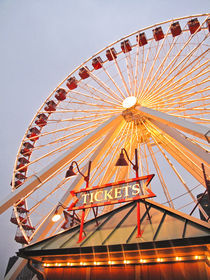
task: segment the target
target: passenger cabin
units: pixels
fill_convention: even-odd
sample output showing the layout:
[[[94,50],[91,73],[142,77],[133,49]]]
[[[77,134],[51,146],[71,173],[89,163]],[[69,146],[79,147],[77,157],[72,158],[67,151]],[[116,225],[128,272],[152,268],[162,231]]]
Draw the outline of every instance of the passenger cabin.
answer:
[[[66,84],[69,89],[72,90],[76,88],[77,88],[77,84],[78,82],[76,78],[75,77],[71,77],[67,80],[67,84]]]
[[[113,47],[110,49],[106,50],[106,56],[109,61],[113,61],[112,60],[117,58],[117,54],[115,49]]]
[[[100,56],[97,57],[92,60],[92,65],[96,71],[97,70],[101,68],[102,68],[103,61],[102,60]]]
[[[79,69],[79,76],[83,79],[87,79],[90,75],[89,76],[89,71],[88,67],[83,67]]]
[[[52,100],[51,100],[47,102],[45,107],[44,110],[48,112],[52,112],[57,110],[56,109],[57,104]]]
[[[32,149],[35,147],[29,142],[24,142],[23,145],[24,146],[21,150],[20,153],[25,156],[30,156],[32,152]]]
[[[29,134],[27,135],[27,139],[28,138],[33,142],[37,141],[39,138],[38,134],[39,135],[40,134],[40,130],[39,130],[35,127],[33,127],[29,129]]]
[[[172,36],[175,37],[181,34],[182,32],[179,22],[175,22],[171,24],[170,28]]]
[[[47,123],[48,116],[43,113],[42,113],[38,115],[37,116],[37,120],[36,118],[35,122],[39,127],[42,127],[46,125]]]
[[[154,38],[156,41],[159,41],[164,38],[164,34],[161,27],[158,27],[152,30]]]
[[[128,39],[122,42],[121,43],[121,48],[124,54],[125,53],[130,52],[132,49],[130,41]]]
[[[146,36],[144,32],[142,33],[138,33],[140,34],[136,35],[136,41],[137,41],[139,46],[143,46],[147,44],[148,43],[146,37]]]
[[[193,19],[188,22],[188,26],[191,34],[195,34],[193,33],[198,32],[201,30],[200,25],[200,24],[197,18],[195,18]]]
[[[61,88],[59,88],[56,92],[55,97],[58,101],[62,101],[66,99],[66,94],[67,94],[65,89]]]

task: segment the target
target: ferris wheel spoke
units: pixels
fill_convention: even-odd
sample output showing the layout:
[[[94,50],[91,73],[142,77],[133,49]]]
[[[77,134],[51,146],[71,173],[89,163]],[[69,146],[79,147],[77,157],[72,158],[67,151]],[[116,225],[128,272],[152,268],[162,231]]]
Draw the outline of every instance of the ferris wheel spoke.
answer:
[[[202,76],[207,74],[210,71],[205,71],[208,66],[208,65],[198,73],[195,76],[191,77],[190,75],[198,69],[208,63],[205,62],[204,64],[198,67],[193,69],[193,70],[188,72],[188,73],[179,79],[168,85],[169,86],[163,89],[165,90],[161,90],[160,89],[159,94],[155,94],[151,97],[145,98],[145,102],[154,101],[155,104],[155,101],[161,100],[162,97],[173,97],[175,93],[173,91],[177,88],[181,87],[184,85],[186,85],[192,82],[198,78]],[[180,83],[183,79],[188,78],[189,76],[189,79],[185,82],[181,84]],[[172,77],[171,81],[173,79]],[[168,91],[166,90],[169,89]],[[177,91],[176,93],[178,94]],[[194,86],[196,86],[195,84]]]
[[[130,88],[130,92],[131,94],[129,95],[133,95],[134,93],[134,83],[135,83],[134,81],[133,66],[130,54],[130,52],[126,53],[125,52],[126,64],[126,65],[128,80]]]
[[[107,85],[100,79],[95,75],[93,73],[89,72],[90,75],[93,80],[102,88],[109,94],[108,96],[110,99],[112,96],[112,99],[118,102],[119,102],[119,96]],[[110,96],[111,94],[111,97]]]
[[[102,68],[104,72],[108,77],[112,83],[118,91],[120,94],[121,95],[117,95],[116,93],[116,96],[120,99],[121,103],[125,97],[122,91],[119,86],[114,79],[107,70],[103,64]]]
[[[35,209],[45,201],[53,194],[58,190],[65,184],[69,184],[67,183],[71,180],[64,178],[63,178],[61,182],[53,189],[45,196],[35,204],[29,209],[28,209],[30,213],[29,212],[29,216],[33,213]],[[102,141],[104,142],[102,139],[101,142],[100,140],[98,144],[97,142],[97,145],[93,147],[94,148],[80,160],[77,162],[80,164],[82,164],[86,159],[87,158],[93,153],[97,150],[98,146],[101,145]],[[53,205],[54,207],[54,204]]]
[[[103,164],[105,159],[108,158],[108,155],[111,154],[113,149],[117,142],[121,143],[120,142],[123,136],[125,131],[126,131],[127,125],[125,122],[116,133],[111,137],[110,138],[109,144],[104,153],[101,159],[100,163],[98,163],[97,170],[96,168],[92,174],[92,176],[91,183],[94,184],[101,174],[102,171],[103,173]]]
[[[156,138],[156,131],[154,130],[152,130],[152,138],[158,148],[170,166],[176,175],[177,177],[180,181],[190,196],[193,202],[196,203],[197,203],[197,200],[190,190],[186,183],[175,167],[166,154],[162,148],[159,144],[157,139]],[[201,205],[199,205],[199,208],[202,213],[203,214],[205,218],[209,218],[208,217]]]
[[[140,77],[137,93],[137,100],[138,98],[141,102],[143,92],[142,90],[142,86],[146,68],[148,62],[149,56],[151,52],[153,41],[150,44],[150,45],[147,50],[146,57],[145,61],[144,58],[144,56],[142,56],[142,64],[141,79]],[[144,55],[144,45],[143,47],[143,51],[142,51]]]
[[[205,102],[204,104],[203,101],[208,101],[209,99],[209,97],[203,97],[196,99],[192,100],[188,100],[178,101],[179,103],[178,109],[179,107],[180,109],[185,106],[185,107],[189,105],[193,105],[191,104],[194,103],[198,104],[198,102],[202,102],[201,105],[204,106],[205,106]],[[170,104],[172,107],[172,109],[176,109],[177,108],[173,106],[177,106],[177,103],[174,102]]]
[[[182,117],[182,118],[187,116],[194,115],[199,115],[208,114],[209,110],[208,107],[210,104],[210,103],[204,103],[206,104],[202,104],[191,107],[183,108],[176,107],[172,108],[163,108],[162,106],[161,110],[162,112],[166,112],[166,113],[170,112],[170,115],[173,115],[178,117]],[[184,112],[185,113],[184,117],[183,115],[180,116],[176,115],[176,114]]]
[[[144,96],[145,88],[147,83],[150,76],[153,72],[153,69],[156,62],[156,56],[158,52],[159,49],[160,51],[159,43],[158,43],[155,48],[155,51],[154,51],[156,55],[155,56],[152,60],[153,60],[153,61],[152,65],[149,64],[151,63],[148,63],[150,66],[146,67],[149,68],[148,71],[147,76],[146,74],[144,82],[141,85],[141,90],[139,87],[140,91],[140,92],[138,96],[141,96],[142,99]],[[152,46],[151,46],[150,50],[149,48],[148,50],[148,54],[149,52],[152,48]],[[153,41],[149,43],[152,45]],[[147,63],[147,57],[145,63]],[[144,70],[144,74],[146,73]],[[161,45],[162,47],[162,44]]]
[[[100,185],[104,184],[104,181],[108,179],[107,178],[111,179],[115,171],[115,168],[113,162],[113,160],[116,156],[118,152],[119,154],[119,147],[120,143],[122,145],[120,141],[119,141],[117,145],[114,147],[112,152],[111,153],[111,157],[108,164],[106,166],[104,170],[103,169],[103,174],[99,183]],[[129,123],[126,133],[125,137],[124,135],[121,136],[126,138],[122,140],[125,144],[126,142],[128,137],[128,133],[130,125]],[[112,172],[109,171],[112,170]]]
[[[96,97],[101,98],[101,96],[104,96],[104,98],[108,98],[108,99],[112,100],[113,103],[113,100],[116,105],[115,101],[116,102],[118,103],[120,101],[118,100],[119,98],[117,94],[116,97],[111,96],[106,93],[102,91],[98,88],[94,87],[94,86],[87,83],[84,83],[84,85],[81,81],[80,86],[83,90],[85,90],[89,92]]]
[[[204,181],[201,167],[200,166],[200,160],[191,153],[178,142],[170,136],[165,134],[160,133],[159,136],[159,141],[161,146],[178,162],[195,178],[203,185],[204,185]],[[152,127],[156,129],[156,127],[152,126],[150,127]],[[148,127],[148,123],[147,121],[147,125]]]
[[[90,119],[95,120],[93,119],[98,117],[105,116],[110,116],[110,112],[104,113],[104,112],[99,114],[95,114],[89,115],[74,117],[68,118],[66,119],[62,118],[58,119],[60,118],[55,119],[57,118],[51,119],[49,120],[48,125],[61,124],[59,123],[68,122],[80,122],[84,121],[88,119]]]
[[[77,129],[77,128],[87,124],[90,124],[94,122],[91,120],[90,120],[88,121],[74,125],[70,126],[60,129],[53,130],[39,134],[41,135],[38,136],[42,137],[53,134],[65,131],[68,131],[73,129]],[[107,115],[106,117],[102,117],[94,120],[98,122],[96,123],[95,123],[89,126],[89,128],[94,127],[101,123],[103,123],[103,121],[108,119]],[[81,132],[86,129],[86,128],[87,127],[83,128],[79,130],[79,129],[75,132],[74,133],[74,134],[80,132]],[[31,139],[33,139],[33,137],[28,138]],[[25,140],[27,140],[26,138]]]
[[[123,84],[124,88],[127,93],[127,96],[130,96],[130,94],[129,90],[127,86],[127,84],[120,68],[118,63],[116,59],[114,57],[114,62],[119,75]],[[123,93],[124,98],[126,98],[126,97]]]
[[[159,76],[156,84],[152,91],[155,92],[156,92],[161,88],[159,87],[160,85],[162,89],[164,85],[164,83],[172,73],[174,73],[181,65],[181,69],[184,67],[193,55],[202,45],[208,37],[209,35],[207,34],[201,42],[195,47],[180,61],[179,60],[181,52],[187,47],[190,42],[190,41],[192,38],[188,39],[184,46],[182,48],[170,62]],[[180,74],[181,73],[180,71],[182,70],[179,70],[177,74],[177,75]],[[173,75],[172,79],[173,79],[177,76],[175,75]],[[177,66],[176,63],[176,62],[178,62]],[[169,70],[168,74],[167,72]],[[166,76],[165,73],[167,73]],[[163,76],[163,80],[162,78]]]
[[[97,101],[103,102],[109,104],[116,105],[114,106],[119,106],[118,104],[112,101],[107,100],[107,99],[108,98],[104,99],[95,94],[91,91],[91,95],[89,95],[78,90],[79,91],[72,90],[70,91],[71,95],[67,95],[68,100],[71,100],[72,96],[77,95],[75,96],[79,97],[82,96],[82,97],[90,99],[91,102],[93,99]],[[102,93],[104,96],[104,93],[100,91],[99,92]],[[83,87],[79,86],[84,89],[86,87]],[[93,87],[92,91],[93,90],[96,91]],[[97,91],[98,92],[98,89]]]
[[[104,108],[104,107],[107,108],[112,108],[116,106],[111,105],[113,106],[109,105],[101,104],[96,103],[98,104],[91,103],[85,102],[87,101],[82,101],[78,99],[74,98],[74,101],[71,101],[71,104],[76,104],[90,106],[97,107],[101,108],[99,107]]]
[[[113,133],[114,135],[116,134],[117,135],[123,124],[122,122],[120,125],[115,126],[113,125],[107,135],[102,142],[98,147],[95,152],[91,157],[90,159],[92,162],[92,168],[94,169],[97,165],[100,159],[103,155],[108,147],[110,143],[109,140],[112,141]],[[35,240],[39,240],[43,238],[49,231],[53,223],[51,220],[57,206],[56,204],[53,209],[51,211],[46,217],[36,230],[36,233]],[[78,191],[80,187],[84,180],[82,176],[77,176],[76,178],[60,200],[60,202],[64,205],[69,205],[72,199],[72,196],[70,192],[72,190]],[[87,164],[81,169],[82,173],[86,173],[88,168],[88,164]],[[58,208],[58,213],[61,214],[62,210],[61,208]]]
[[[168,37],[167,37],[169,33],[170,29],[170,27],[168,27],[168,29],[160,45],[160,47],[158,43],[155,51],[155,57],[154,57],[152,65],[151,65],[148,73],[143,86],[142,89],[143,94],[142,97],[143,99],[147,91],[147,89],[150,85],[153,79],[151,76],[153,75],[154,68],[156,64],[158,59],[159,59],[160,52],[161,52],[166,41]],[[148,82],[148,86],[147,84]]]
[[[169,57],[169,54],[170,56],[172,50],[174,49],[175,45],[179,39],[181,37],[179,36],[175,37],[174,37],[169,49],[164,57],[161,62],[156,71],[150,80],[150,82],[144,92],[144,97],[146,98],[148,96],[148,92],[152,92],[153,88],[154,87],[156,83],[153,82],[157,82],[155,81],[159,79],[159,77],[156,79],[157,76],[163,68],[166,62]]]
[[[154,165],[158,176],[161,184],[162,186],[162,188],[166,198],[169,205],[169,207],[173,208],[174,210],[174,207],[173,202],[171,198],[166,184],[162,174],[156,158],[154,153],[150,144],[150,142],[147,143],[148,150],[150,154],[153,164]]]
[[[198,92],[194,92],[188,93],[193,87],[192,85],[191,87],[189,87],[182,91],[184,92],[183,96],[185,97],[176,98],[178,99],[176,100],[173,99],[173,102],[169,102],[167,104],[163,102],[157,103],[157,104],[161,110],[167,109],[168,111],[172,111],[177,110],[175,109],[181,110],[182,107],[185,106],[187,112],[188,108],[187,106],[193,103],[199,104],[200,104],[200,106],[205,106],[206,102],[204,102],[209,100],[209,97],[207,96],[202,96],[199,98],[197,97],[196,99],[194,96],[199,94],[202,93],[209,91],[209,87],[202,90]],[[207,83],[207,81],[203,81],[200,85]],[[194,99],[192,99],[190,98],[194,97]],[[170,99],[168,100],[170,101]],[[201,104],[200,103],[201,101]]]
[[[197,68],[193,68],[193,70],[187,72],[188,73],[177,80],[174,79],[179,76],[182,72],[182,70],[181,70],[176,74],[172,76],[168,81],[166,76],[159,84],[162,86],[155,88],[157,89],[153,89],[153,93],[152,97],[154,100],[157,96],[159,98],[164,96],[165,91],[170,88],[172,88],[173,91],[173,86],[180,82],[183,78],[189,77],[189,80],[187,81],[191,82],[194,78],[193,76],[193,78],[189,75],[191,74],[196,70],[200,68],[206,64],[208,63],[206,62],[205,61],[203,65],[199,65]],[[151,97],[147,96],[147,98],[145,95],[145,100],[151,100]],[[168,78],[169,76],[172,73],[169,73]],[[159,93],[163,93],[161,94],[159,96]],[[203,55],[204,54],[200,55],[203,56]],[[184,70],[186,71],[186,69]],[[201,71],[203,71],[202,69]]]
[[[138,70],[139,66],[140,62],[139,64],[139,58],[140,48],[137,44],[136,48],[135,63],[134,79],[134,96],[137,96],[137,84],[139,73],[138,75],[139,71]],[[142,53],[144,50],[143,48]],[[142,58],[144,55],[143,53]]]
[[[168,101],[170,102],[171,101],[181,100],[183,101],[187,99],[191,98],[197,95],[201,95],[201,93],[202,93],[209,90],[209,86],[205,87],[207,88],[200,87],[202,88],[198,89],[197,88],[198,85],[202,85],[208,82],[208,81],[205,80],[200,83],[184,89],[177,92],[175,92],[169,96],[167,97],[166,95]],[[155,105],[157,104],[161,106],[162,107],[161,105],[164,105],[165,108],[166,106],[169,108],[171,107],[166,105],[166,101],[162,99],[162,97],[155,99],[153,104]],[[195,88],[197,89],[193,91],[189,93],[187,92],[192,89],[193,89]],[[177,93],[177,97],[176,95]]]

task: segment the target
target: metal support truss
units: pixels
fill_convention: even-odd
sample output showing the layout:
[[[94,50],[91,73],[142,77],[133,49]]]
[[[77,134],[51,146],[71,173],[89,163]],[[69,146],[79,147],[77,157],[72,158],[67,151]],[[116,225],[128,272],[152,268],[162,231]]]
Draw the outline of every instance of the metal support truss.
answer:
[[[210,134],[210,129],[207,127],[199,124],[193,123],[187,120],[180,118],[158,111],[146,107],[138,106],[135,108],[139,111],[141,115],[148,117],[150,119],[158,121],[161,123],[177,129],[181,130],[186,133],[188,133],[194,136],[198,137],[207,141]]]
[[[119,125],[123,117],[119,116],[117,117],[113,117],[111,118],[89,135],[85,137],[76,145],[60,156],[57,160],[50,164],[40,171],[35,175],[34,175],[21,186],[13,192],[9,194],[6,198],[1,201],[0,206],[0,214],[5,211],[19,200],[26,196],[32,191],[48,180],[56,174],[70,162],[73,157],[79,153],[79,152],[90,144],[98,139],[107,132],[114,126]]]

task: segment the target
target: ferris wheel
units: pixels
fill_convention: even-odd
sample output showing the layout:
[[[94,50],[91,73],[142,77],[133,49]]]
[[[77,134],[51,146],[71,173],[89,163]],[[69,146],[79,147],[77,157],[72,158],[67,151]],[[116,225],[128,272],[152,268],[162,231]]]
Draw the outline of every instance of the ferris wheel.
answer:
[[[155,201],[189,214],[197,202],[196,195],[206,190],[201,163],[205,166],[206,174],[209,174],[209,115],[210,111],[209,84],[209,43],[210,21],[208,14],[204,14],[170,20],[139,30],[109,45],[88,59],[68,75],[48,97],[41,106],[32,120],[21,142],[14,166],[12,182],[12,193],[1,208],[5,209],[13,205],[12,222],[17,225],[15,240],[23,244],[54,234],[60,230],[64,220],[53,223],[51,219],[58,204],[68,206],[72,199],[70,191],[82,188],[85,184],[83,176],[78,176],[74,179],[64,177],[72,161],[76,160],[83,173],[87,172],[89,160],[91,162],[90,187],[133,177],[132,165],[120,168],[115,166],[121,150],[125,148],[130,158],[134,157],[135,149],[138,149],[139,175],[156,174],[149,187],[156,195]],[[206,215],[200,204],[199,210]]]

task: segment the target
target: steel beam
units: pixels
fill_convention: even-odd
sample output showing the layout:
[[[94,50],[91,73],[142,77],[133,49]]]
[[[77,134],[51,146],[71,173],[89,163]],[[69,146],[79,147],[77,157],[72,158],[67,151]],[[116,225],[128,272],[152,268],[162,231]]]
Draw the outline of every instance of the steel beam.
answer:
[[[142,116],[146,116],[150,119],[158,121],[164,124],[177,129],[181,130],[186,133],[188,133],[199,138],[206,140],[209,142],[210,134],[210,128],[206,127],[206,126],[190,122],[190,121],[177,117],[158,111],[154,110],[153,109],[141,106],[137,106],[136,109]]]
[[[14,265],[12,267],[8,272],[4,278],[4,280],[16,280],[18,276],[27,263],[27,260],[22,258],[18,258]]]
[[[193,142],[188,140],[188,138],[183,136],[179,131],[160,122],[152,119],[150,119],[151,124],[152,123],[163,131],[177,141],[182,145],[189,151],[197,157],[199,158],[200,162],[205,162],[208,166],[210,163],[210,156],[207,150],[203,149],[202,147],[198,145],[193,143]]]
[[[60,171],[64,167],[70,162],[73,157],[77,155],[80,151],[84,149],[93,142],[98,140],[102,135],[107,132],[114,126],[119,125],[122,120],[122,116],[116,116],[118,117],[113,117],[108,120],[103,124],[98,127],[98,128],[83,139],[77,144],[57,158],[58,159],[48,165],[42,170],[33,176],[17,189],[2,200],[0,204],[0,214],[5,211],[19,200],[26,196],[40,185],[46,181],[50,179]]]

